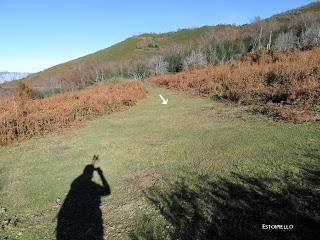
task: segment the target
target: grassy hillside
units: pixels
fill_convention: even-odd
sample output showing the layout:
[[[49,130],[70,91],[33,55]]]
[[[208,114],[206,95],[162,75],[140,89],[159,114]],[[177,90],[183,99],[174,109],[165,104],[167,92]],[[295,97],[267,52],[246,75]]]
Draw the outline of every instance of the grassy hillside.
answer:
[[[302,13],[312,13],[319,12],[320,10],[320,2],[318,1],[317,1],[301,7],[296,9],[290,10],[283,13],[277,14],[271,17],[278,20],[282,22],[288,23],[293,17],[298,16]]]
[[[58,74],[62,75],[76,63],[93,61],[95,60],[99,60],[110,63],[128,62],[139,59],[144,59],[158,53],[163,49],[168,48],[172,43],[180,44],[197,43],[203,35],[204,35],[209,31],[215,29],[222,29],[231,26],[227,25],[219,25],[217,26],[204,26],[199,28],[189,29],[184,29],[174,32],[159,34],[143,34],[138,36],[134,36],[127,39],[110,47],[69,62],[58,65],[33,75],[34,76],[29,77],[24,80],[33,86],[40,85],[44,77]],[[311,13],[320,11],[320,2],[316,2],[299,8],[275,15],[265,20],[268,21],[276,19],[282,24],[287,24],[295,17],[307,12]],[[152,40],[158,47],[150,47],[149,44]],[[242,30],[242,27],[238,28]]]
[[[276,122],[260,117],[248,115],[243,108],[237,108],[212,101],[206,98],[190,98],[172,91],[156,88],[149,88],[149,97],[127,111],[104,116],[88,123],[85,128],[33,139],[12,146],[0,147],[0,222],[3,227],[0,232],[0,239],[55,239],[55,231],[58,214],[74,180],[82,173],[85,166],[91,163],[93,154],[99,154],[101,159],[97,164],[103,171],[112,193],[102,198],[101,208],[105,239],[169,239],[198,239],[236,239],[279,239],[279,233],[282,239],[315,239],[319,234],[319,191],[319,142],[320,132],[319,123],[299,124]],[[260,229],[262,224],[294,224],[294,231],[268,231]],[[169,99],[169,104],[165,106],[160,104],[159,92]],[[99,176],[95,172],[94,181],[101,185]],[[91,229],[86,226],[86,232]]]
[[[185,44],[190,42],[194,42],[198,41],[200,36],[204,34],[210,29],[213,29],[217,27],[211,27],[208,26],[194,29],[186,29],[175,32],[160,34],[143,34],[138,36],[134,36],[127,39],[110,47],[96,52],[82,57],[78,59],[58,65],[33,75],[23,80],[27,82],[31,85],[37,85],[42,79],[44,75],[48,75],[63,74],[63,71],[71,66],[76,63],[83,62],[87,62],[97,60],[101,60],[110,63],[128,62],[131,60],[145,59],[147,57],[160,53],[161,49],[168,47],[171,43],[181,44]],[[153,39],[159,47],[152,48],[148,46],[149,41]]]

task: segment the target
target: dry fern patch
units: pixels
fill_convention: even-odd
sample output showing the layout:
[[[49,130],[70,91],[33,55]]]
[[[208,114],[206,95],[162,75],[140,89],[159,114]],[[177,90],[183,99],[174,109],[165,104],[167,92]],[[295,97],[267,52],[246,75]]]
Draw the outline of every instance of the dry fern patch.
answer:
[[[14,141],[31,137],[35,135],[40,135],[60,129],[69,127],[73,124],[106,112],[119,111],[134,105],[140,100],[146,97],[146,91],[142,83],[137,81],[129,80],[111,84],[103,84],[91,87],[78,91],[55,95],[47,98],[39,100],[16,96],[0,102],[0,146]]]
[[[174,75],[167,75],[152,77],[148,81],[167,88],[188,92],[204,96],[209,96],[214,98],[253,106],[254,111],[286,119],[298,121],[313,121],[320,120],[320,46],[312,49],[303,51],[299,50],[294,50],[282,53],[278,52],[269,52],[251,53],[229,64],[218,65],[179,73]]]

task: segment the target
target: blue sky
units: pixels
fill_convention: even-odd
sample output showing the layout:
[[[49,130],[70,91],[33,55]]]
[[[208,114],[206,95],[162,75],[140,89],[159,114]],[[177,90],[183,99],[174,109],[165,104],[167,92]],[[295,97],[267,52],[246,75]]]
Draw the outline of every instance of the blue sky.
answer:
[[[54,65],[97,51],[134,35],[146,32],[165,32],[183,28],[198,27],[204,25],[212,25],[223,23],[243,24],[248,22],[256,16],[267,17],[280,12],[307,4],[311,0],[244,0],[240,1],[234,0],[217,1],[213,0],[198,0],[194,1],[182,0],[167,0],[155,1],[137,0],[133,1],[73,0],[0,0],[0,71],[22,71],[35,72]]]

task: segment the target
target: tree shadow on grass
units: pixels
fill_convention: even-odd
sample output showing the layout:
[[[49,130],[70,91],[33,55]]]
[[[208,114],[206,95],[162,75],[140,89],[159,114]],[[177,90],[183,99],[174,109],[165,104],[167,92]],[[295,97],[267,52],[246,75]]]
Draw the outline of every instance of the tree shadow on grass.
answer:
[[[310,159],[311,160],[315,161],[319,161],[320,159],[320,149],[318,148],[313,148],[311,149],[310,149],[304,153],[304,156]]]
[[[106,180],[102,171],[100,168],[95,168],[93,164],[85,166],[82,174],[75,179],[72,183],[69,191],[59,212],[57,217],[58,219],[56,230],[56,240],[102,240],[104,235],[102,213],[100,209],[101,197],[109,195],[111,192],[109,185]],[[97,172],[100,177],[102,184],[102,186],[92,181],[94,172]]]
[[[317,171],[308,171],[304,169],[297,174],[285,173],[280,177],[274,178],[259,178],[233,173],[230,178],[221,178],[214,181],[205,176],[197,177],[192,181],[182,178],[172,184],[168,184],[166,188],[158,188],[152,189],[145,193],[150,203],[154,205],[166,222],[162,235],[155,231],[153,224],[154,218],[145,217],[141,220],[145,223],[140,223],[144,228],[137,227],[129,236],[133,239],[178,239],[182,240],[193,239],[310,239],[317,239],[320,235],[320,201],[319,182],[320,176]],[[261,224],[270,225],[284,225],[288,228],[293,224],[293,229],[263,229]]]

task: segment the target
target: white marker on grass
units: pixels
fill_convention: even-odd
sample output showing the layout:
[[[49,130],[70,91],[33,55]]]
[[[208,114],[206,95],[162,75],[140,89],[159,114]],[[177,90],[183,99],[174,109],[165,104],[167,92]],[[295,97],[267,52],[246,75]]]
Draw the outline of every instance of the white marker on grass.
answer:
[[[161,94],[159,95],[162,101],[162,104],[166,105],[168,103],[168,99],[164,99],[164,98]]]

